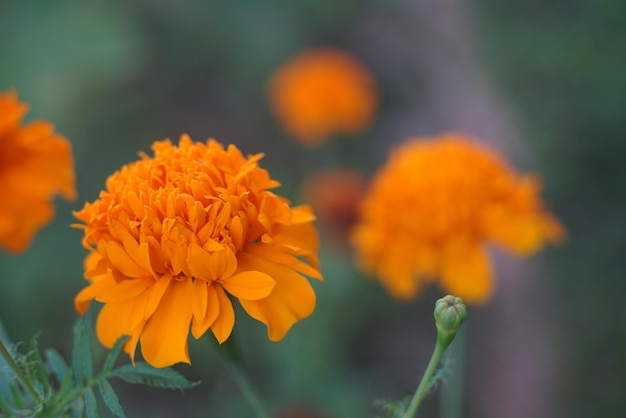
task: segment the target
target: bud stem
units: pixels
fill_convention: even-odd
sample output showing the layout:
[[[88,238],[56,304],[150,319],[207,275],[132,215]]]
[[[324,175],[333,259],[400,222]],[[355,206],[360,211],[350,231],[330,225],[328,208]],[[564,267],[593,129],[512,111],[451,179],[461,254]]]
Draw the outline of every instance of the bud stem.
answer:
[[[441,359],[448,345],[443,342],[441,338],[437,338],[437,342],[425,372],[411,401],[407,410],[403,416],[403,418],[413,418],[415,417],[422,400],[430,390],[430,382],[435,370]]]
[[[432,355],[425,372],[411,401],[403,417],[404,418],[414,418],[422,400],[428,393],[431,388],[431,381],[435,370],[447,348],[449,347],[467,316],[466,306],[463,303],[462,299],[451,295],[448,295],[443,298],[439,299],[435,304],[434,316],[437,329],[437,335],[436,344]]]

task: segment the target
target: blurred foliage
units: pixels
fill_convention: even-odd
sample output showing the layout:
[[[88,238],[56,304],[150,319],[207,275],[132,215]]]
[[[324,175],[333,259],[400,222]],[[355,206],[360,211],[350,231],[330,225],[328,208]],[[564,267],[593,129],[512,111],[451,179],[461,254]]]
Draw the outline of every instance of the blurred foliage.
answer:
[[[66,359],[71,351],[71,325],[76,317],[72,298],[83,285],[81,232],[70,228],[72,211],[97,197],[107,176],[158,139],[189,133],[196,141],[213,137],[222,142],[233,142],[246,153],[266,152],[262,165],[284,185],[279,192],[298,201],[297,185],[316,167],[346,161],[371,171],[399,130],[384,131],[419,101],[420,80],[405,63],[385,61],[385,56],[406,57],[413,51],[415,41],[408,36],[394,38],[393,55],[380,50],[379,34],[399,16],[409,15],[409,2],[305,0],[205,2],[164,0],[94,1],[7,0],[0,3],[0,91],[14,87],[31,108],[29,119],[50,119],[74,144],[80,198],[73,205],[58,201],[55,221],[39,233],[33,246],[19,258],[0,253],[0,317],[14,341],[25,341],[41,330],[40,347],[56,347]],[[626,247],[626,170],[622,159],[626,152],[624,107],[626,51],[625,3],[612,0],[539,2],[481,0],[471,4],[479,34],[481,63],[518,110],[553,210],[569,228],[570,240],[565,247],[547,252],[542,278],[558,289],[562,340],[559,347],[565,365],[561,397],[568,416],[612,416],[626,406],[622,396],[626,374],[626,360],[620,348],[626,343],[626,314],[621,303],[626,262],[620,250]],[[412,391],[429,356],[433,334],[430,303],[440,295],[436,289],[427,289],[417,304],[395,304],[377,285],[355,273],[348,250],[339,250],[326,240],[321,256],[326,283],[314,283],[319,302],[314,316],[297,325],[280,344],[268,342],[262,325],[238,312],[237,332],[252,374],[276,411],[302,406],[329,417],[375,416],[374,399],[398,399]],[[320,149],[305,152],[286,136],[270,113],[265,99],[265,83],[274,68],[293,53],[317,45],[333,45],[357,55],[380,78],[382,98],[379,121],[365,139],[383,135],[379,142],[330,144]],[[250,413],[233,382],[225,375],[207,341],[191,341],[193,366],[177,367],[189,379],[203,382],[194,390],[154,394],[154,390],[113,383],[128,416],[169,417],[175,404],[177,415],[245,417]]]

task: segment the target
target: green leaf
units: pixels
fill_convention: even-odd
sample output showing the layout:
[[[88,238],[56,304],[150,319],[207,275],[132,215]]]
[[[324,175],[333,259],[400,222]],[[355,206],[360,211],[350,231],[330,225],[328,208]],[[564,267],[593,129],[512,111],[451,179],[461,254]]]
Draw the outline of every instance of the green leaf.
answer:
[[[119,402],[118,398],[109,382],[105,380],[99,382],[99,386],[100,393],[105,403],[111,412],[116,416],[120,418],[125,418],[125,415]]]
[[[5,413],[7,417],[14,413],[13,409],[11,408],[7,402],[7,401],[4,396],[0,396],[0,412],[1,412]]]
[[[172,389],[185,389],[197,386],[201,382],[190,382],[182,375],[170,368],[155,368],[144,362],[137,362],[135,366],[128,364],[118,368],[113,371],[113,375],[122,379],[130,383],[139,383],[154,387]]]
[[[36,376],[38,381],[41,385],[44,396],[44,398],[48,398],[52,393],[52,387],[43,361],[40,354],[38,344],[38,335],[36,335],[31,338],[29,345],[29,354],[30,360],[35,368]]]
[[[74,338],[73,339],[72,366],[78,383],[82,383],[90,380],[93,376],[92,326],[92,320],[91,309],[86,314],[78,319],[73,329]]]
[[[23,395],[19,389],[16,384],[11,384],[10,387],[11,394],[13,402],[14,405],[19,409],[25,409],[25,403]]]
[[[124,344],[131,336],[125,335],[118,339],[114,346],[109,353],[104,363],[101,373],[105,374],[113,369],[115,362],[119,356],[121,351]]]
[[[97,408],[97,404],[94,392],[91,388],[85,388],[84,393],[84,399],[85,407],[87,418],[99,418]]]
[[[46,350],[45,353],[46,363],[53,377],[60,383],[65,380],[67,375],[70,371],[68,366],[66,362],[56,350],[51,348]]]

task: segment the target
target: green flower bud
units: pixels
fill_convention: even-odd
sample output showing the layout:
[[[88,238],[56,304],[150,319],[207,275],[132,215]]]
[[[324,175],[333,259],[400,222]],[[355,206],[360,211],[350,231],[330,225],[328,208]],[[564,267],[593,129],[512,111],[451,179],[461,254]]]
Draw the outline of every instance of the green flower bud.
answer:
[[[438,338],[441,338],[446,347],[451,343],[463,323],[467,317],[467,310],[461,298],[450,295],[448,295],[438,300],[435,305],[434,316],[438,333]]]

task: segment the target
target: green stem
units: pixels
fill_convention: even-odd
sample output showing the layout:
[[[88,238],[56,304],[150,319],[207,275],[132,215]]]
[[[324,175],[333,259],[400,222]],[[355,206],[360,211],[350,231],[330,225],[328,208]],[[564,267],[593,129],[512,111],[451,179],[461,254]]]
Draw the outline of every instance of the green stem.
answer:
[[[35,389],[19,367],[13,359],[1,339],[0,342],[0,353],[7,363],[19,381],[26,390],[31,396],[33,400],[43,404],[43,400],[40,395]]]
[[[449,343],[447,344],[438,337],[434,350],[425,372],[413,397],[403,417],[404,418],[413,418],[415,417],[421,402],[424,397],[426,396],[430,389],[430,383],[435,370],[441,359]]]
[[[463,327],[457,334],[454,343],[450,346],[450,351],[448,355],[452,357],[454,362],[452,367],[453,372],[441,389],[440,408],[442,418],[461,418],[462,414],[463,394],[463,381],[465,354],[465,330]]]
[[[234,335],[231,335],[228,340],[221,344],[215,343],[217,350],[221,357],[225,368],[230,374],[239,387],[244,397],[248,403],[254,410],[258,418],[272,418],[267,410],[260,396],[251,381],[250,377],[245,368],[240,350]]]

